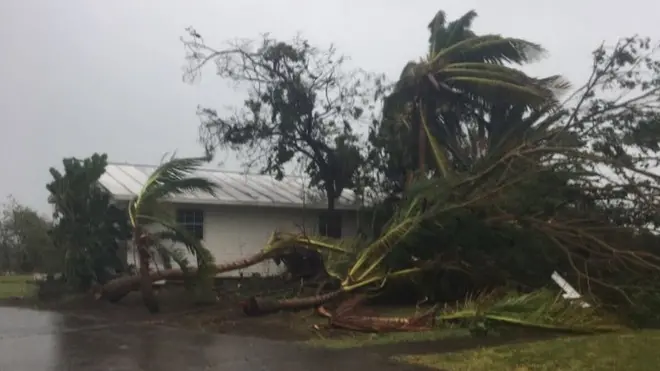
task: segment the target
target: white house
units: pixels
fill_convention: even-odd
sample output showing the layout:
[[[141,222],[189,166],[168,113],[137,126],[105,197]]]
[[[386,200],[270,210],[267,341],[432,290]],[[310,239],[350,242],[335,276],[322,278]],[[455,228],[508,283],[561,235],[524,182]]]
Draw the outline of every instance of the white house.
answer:
[[[178,222],[201,238],[204,244],[214,255],[216,262],[232,261],[252,254],[261,250],[274,230],[293,232],[304,231],[309,234],[319,233],[319,219],[326,206],[325,200],[318,193],[305,189],[303,177],[291,176],[279,181],[268,175],[248,174],[211,169],[204,169],[197,172],[194,176],[202,176],[216,182],[219,188],[215,197],[207,194],[189,194],[171,198],[171,202],[176,211]],[[157,166],[122,164],[109,164],[104,175],[100,179],[100,185],[108,191],[117,202],[127,202],[137,194],[150,174],[155,170]],[[346,190],[339,199],[336,207],[341,216],[342,236],[351,236],[357,233],[357,215],[360,202],[352,192]],[[256,274],[269,275],[280,273],[282,268],[275,265],[271,260],[242,271],[244,275]],[[128,263],[134,263],[135,254],[129,248],[128,255]],[[239,275],[238,271],[229,275]]]

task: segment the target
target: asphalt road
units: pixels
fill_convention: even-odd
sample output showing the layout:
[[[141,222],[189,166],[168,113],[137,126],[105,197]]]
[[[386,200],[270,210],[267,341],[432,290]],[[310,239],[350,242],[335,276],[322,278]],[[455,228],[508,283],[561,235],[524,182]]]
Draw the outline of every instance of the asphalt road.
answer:
[[[345,370],[412,371],[420,368],[393,364],[374,354],[334,351],[308,348],[292,343],[236,336],[210,334],[146,324],[117,324],[100,320],[25,309],[0,307],[0,371],[156,371],[216,370],[231,371],[330,371]]]

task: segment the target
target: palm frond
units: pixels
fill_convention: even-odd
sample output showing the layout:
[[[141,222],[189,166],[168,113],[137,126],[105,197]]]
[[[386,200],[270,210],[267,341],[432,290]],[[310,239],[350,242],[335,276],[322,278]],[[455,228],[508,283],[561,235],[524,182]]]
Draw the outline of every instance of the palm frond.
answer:
[[[349,272],[347,279],[352,282],[357,279],[358,271],[362,271],[359,278],[363,279],[380,266],[389,253],[417,228],[421,222],[420,217],[411,216],[392,223],[384,230],[378,238],[371,243],[361,252],[353,266]]]
[[[578,332],[583,333],[620,330],[625,328],[617,319],[601,312],[596,307],[584,307],[573,302],[562,298],[561,294],[547,289],[545,289],[523,294],[512,293],[499,297],[495,295],[478,295],[452,307],[445,308],[439,316],[440,320],[462,320],[483,319],[501,325],[516,326],[544,330]]]
[[[448,178],[450,165],[446,155],[445,156],[444,150],[439,144],[436,139],[432,134],[430,130],[429,126],[425,118],[425,115],[421,114],[421,122],[424,130],[426,134],[426,137],[430,144],[433,155],[435,160],[436,166],[440,171],[443,178]]]
[[[548,102],[544,105],[527,111],[514,107],[510,107],[506,113],[500,117],[491,115],[491,131],[489,134],[489,155],[494,158],[503,155],[508,151],[520,145],[523,141],[532,142],[536,142],[543,138],[548,138],[549,134],[548,129],[553,126],[558,125],[565,114],[555,106],[554,102]]]
[[[448,47],[435,54],[429,64],[435,68],[440,68],[444,64],[460,62],[480,62],[496,64],[500,64],[511,63],[519,65],[535,61],[542,57],[546,51],[539,44],[520,39],[503,37],[499,35],[486,35],[473,37],[459,42]]]
[[[174,261],[181,270],[185,273],[186,275],[190,267],[190,263],[185,250],[176,246],[174,243],[167,243],[163,241],[156,244],[154,248],[163,261],[164,262],[168,260]],[[170,267],[165,266],[166,269]]]
[[[451,82],[459,81],[464,82],[469,81],[473,81],[482,85],[486,82],[490,80],[490,85],[498,88],[500,93],[506,93],[511,89],[522,90],[533,97],[535,101],[539,99],[546,100],[553,97],[552,93],[544,89],[533,80],[528,78],[521,78],[518,76],[506,73],[465,69],[450,69],[443,71],[443,80],[449,87],[457,87],[455,84],[452,86]],[[461,90],[472,92],[469,88],[465,86]]]
[[[492,64],[480,62],[456,62],[448,64],[438,71],[440,72],[447,71],[468,69],[471,70],[483,71],[507,75],[509,79],[513,79],[523,81],[534,80],[520,70],[512,67],[495,64]]]
[[[441,49],[457,43],[468,38],[474,37],[474,33],[470,30],[473,22],[478,15],[475,10],[470,10],[459,18],[447,24],[444,40],[437,48],[433,50],[433,55]]]
[[[135,209],[140,210],[142,204],[158,200],[169,195],[179,194],[187,192],[202,192],[214,195],[219,185],[210,180],[202,177],[189,177],[209,159],[205,157],[179,158],[172,156],[169,160],[162,163],[149,177],[139,193],[135,202]]]
[[[169,240],[173,242],[183,244],[192,255],[195,256],[198,262],[198,266],[205,265],[209,265],[213,263],[213,256],[208,249],[205,248],[201,242],[181,226],[167,219],[153,217],[148,215],[138,215],[137,217],[139,221],[144,223],[162,227],[164,229],[150,233],[153,238],[159,240]]]
[[[215,192],[218,188],[218,184],[206,178],[200,177],[189,177],[184,179],[172,180],[161,183],[159,187],[153,188],[149,195],[152,198],[156,198],[187,193],[193,193],[200,192],[215,195]]]
[[[552,97],[552,94],[537,87],[532,85],[522,85],[508,82],[476,77],[450,77],[445,80],[446,83],[459,91],[475,94],[483,98],[501,102],[517,102],[533,106],[540,106],[547,102],[548,99]]]
[[[553,92],[556,98],[558,98],[562,95],[568,92],[571,87],[571,83],[562,76],[560,75],[554,75],[548,77],[537,79],[536,80],[537,85],[541,86],[548,90]]]
[[[429,50],[431,54],[435,53],[435,52],[442,42],[443,41],[446,29],[445,27],[446,21],[446,16],[445,11],[439,10],[427,26],[429,30],[430,34],[429,39]]]

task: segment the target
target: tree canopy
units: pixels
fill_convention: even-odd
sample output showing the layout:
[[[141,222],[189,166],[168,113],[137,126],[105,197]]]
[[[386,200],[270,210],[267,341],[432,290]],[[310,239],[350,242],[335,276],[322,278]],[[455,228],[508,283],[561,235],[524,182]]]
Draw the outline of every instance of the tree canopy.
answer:
[[[369,115],[375,108],[373,95],[380,82],[380,77],[360,70],[349,70],[345,65],[345,58],[337,54],[334,48],[323,50],[312,46],[307,40],[296,38],[291,41],[280,41],[266,36],[258,42],[237,42],[224,49],[215,49],[204,43],[198,33],[191,29],[189,38],[184,40],[191,64],[186,76],[194,80],[209,61],[214,61],[219,77],[239,83],[247,88],[247,97],[242,108],[230,115],[220,115],[216,109],[204,107],[199,110],[201,121],[201,141],[209,152],[224,148],[239,150],[246,159],[246,165],[258,164],[262,173],[271,174],[280,180],[284,175],[286,166],[292,163],[301,166],[310,179],[309,185],[324,192],[330,210],[334,209],[335,201],[345,189],[360,191],[364,185],[364,142],[354,126],[368,123]]]
[[[62,256],[55,247],[49,235],[52,222],[31,208],[21,204],[9,196],[7,203],[3,205],[0,220],[0,272],[34,272],[57,273],[62,265]]]
[[[63,173],[55,168],[50,169],[53,180],[45,186],[49,192],[49,202],[54,208],[53,218],[52,239],[57,247],[64,255],[65,268],[63,272],[68,283],[78,289],[86,289],[96,283],[103,283],[126,269],[124,260],[120,255],[122,242],[127,240],[129,234],[127,213],[114,204],[109,194],[97,184],[107,165],[107,154],[96,154],[84,159],[68,158],[63,159]]]

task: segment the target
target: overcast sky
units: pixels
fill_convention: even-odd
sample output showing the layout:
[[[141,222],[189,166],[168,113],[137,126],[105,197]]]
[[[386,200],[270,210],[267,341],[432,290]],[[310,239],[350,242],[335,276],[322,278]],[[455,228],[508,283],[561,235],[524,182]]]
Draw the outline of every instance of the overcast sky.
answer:
[[[156,164],[165,152],[176,150],[183,155],[198,155],[196,108],[198,104],[220,108],[241,102],[242,96],[208,70],[202,81],[194,85],[186,84],[181,80],[184,52],[179,39],[187,26],[194,26],[209,44],[221,46],[226,39],[253,38],[266,31],[279,38],[289,38],[300,31],[316,45],[325,46],[333,43],[360,67],[395,78],[408,60],[420,57],[426,50],[428,22],[441,6],[451,20],[474,8],[480,14],[474,28],[481,33],[489,32],[524,38],[543,44],[551,54],[546,60],[526,70],[536,74],[562,73],[576,83],[585,78],[589,68],[590,51],[602,41],[615,41],[620,37],[637,33],[659,39],[660,33],[657,17],[660,12],[660,0],[603,1],[579,0],[532,1],[528,0],[468,0],[454,1],[336,0],[332,1],[290,0],[193,1],[157,0],[79,0],[0,0],[0,198],[11,194],[23,203],[47,212],[45,183],[49,180],[48,167],[61,165],[62,157],[85,157],[95,152],[107,152],[111,161]],[[224,165],[236,170],[240,163],[229,157]]]

